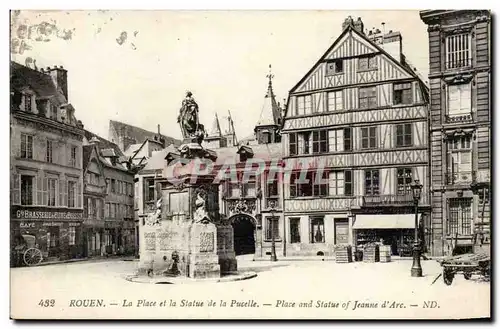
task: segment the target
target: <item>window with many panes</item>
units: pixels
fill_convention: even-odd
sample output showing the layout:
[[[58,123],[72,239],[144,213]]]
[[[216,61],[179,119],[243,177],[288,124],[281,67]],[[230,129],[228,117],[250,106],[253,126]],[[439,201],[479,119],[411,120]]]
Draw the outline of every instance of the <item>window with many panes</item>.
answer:
[[[472,64],[471,47],[471,33],[461,33],[463,34],[450,35],[446,37],[445,42],[445,53],[446,69],[452,69],[470,66]]]
[[[48,178],[47,182],[48,188],[48,206],[56,206],[56,193],[57,179]]]
[[[466,84],[448,85],[448,115],[459,115],[470,114],[472,106],[471,93],[471,83]]]
[[[272,240],[273,238],[273,234],[275,240],[279,240],[280,239],[279,230],[279,217],[266,217],[266,240]]]
[[[411,194],[412,174],[412,169],[410,168],[398,168],[397,171],[397,194],[400,195]]]
[[[24,97],[24,110],[27,112],[32,112],[32,98],[33,96],[29,94],[25,94]]]
[[[358,59],[358,71],[369,70],[378,68],[377,67],[377,61],[376,56],[366,56]]]
[[[21,147],[20,145],[21,151],[21,155],[20,153],[21,158],[29,159],[33,159],[33,136],[25,134],[21,134]]]
[[[466,135],[448,139],[447,143],[448,159],[448,165],[449,183],[454,183],[462,181],[467,181],[471,180],[472,176],[472,154],[471,135]]]
[[[352,196],[352,170],[346,170],[344,171],[334,171],[329,173],[329,190],[328,195],[333,196]]]
[[[338,60],[331,61],[326,64],[326,75],[332,75],[336,74],[343,73],[344,69],[343,60],[341,59],[336,59]]]
[[[272,180],[268,177],[266,181],[266,196],[269,197],[274,197],[278,196],[278,181],[276,177],[275,176]]]
[[[297,139],[297,134],[295,133],[291,133],[287,136],[289,136],[289,155],[297,155],[298,150]]]
[[[313,243],[324,243],[325,241],[324,221],[324,217],[322,216],[320,217],[311,217],[310,220],[310,242]]]
[[[70,157],[70,165],[73,167],[77,167],[77,147],[73,146],[71,146]]]
[[[155,201],[155,191],[154,178],[145,178],[144,181],[144,201],[147,202]]]
[[[290,243],[299,243],[301,242],[300,235],[300,218],[291,218],[289,219],[290,233]]]
[[[327,131],[325,130],[321,130],[317,131],[313,131],[312,135],[313,139],[313,143],[312,152],[313,154],[322,153],[328,152],[328,140]]]
[[[374,127],[367,127],[361,128],[361,148],[363,149],[367,149],[376,148],[377,146],[377,127],[373,126]]]
[[[377,102],[376,87],[374,86],[372,87],[359,88],[359,108],[364,109],[377,107]]]
[[[379,195],[380,191],[379,189],[380,187],[379,172],[378,168],[373,170],[365,170],[365,195],[368,196],[375,195]]]
[[[395,83],[393,86],[393,91],[394,103],[395,105],[404,104],[412,104],[413,102],[412,91],[412,86],[411,82],[407,82],[409,83]]]
[[[454,236],[455,234],[462,235],[471,235],[472,217],[472,199],[468,198],[453,198],[448,200],[448,212],[447,231],[448,235]]]
[[[293,172],[290,177],[290,197],[319,196],[324,196],[328,195],[328,176],[327,172],[319,172],[308,171],[305,175],[300,172]]]
[[[352,128],[344,128],[340,129],[332,130],[328,131],[328,140],[329,138],[328,147],[328,152],[333,152],[352,151]]]
[[[412,134],[412,125],[411,123],[408,123],[404,124],[400,124],[396,125],[396,147],[406,147],[411,146],[413,145]]]
[[[310,144],[311,132],[302,132],[297,134],[298,140],[298,154],[310,154]]]
[[[53,161],[53,141],[49,140],[47,140],[46,149],[46,160],[48,163],[52,163]]]
[[[298,96],[297,99],[297,115],[302,115],[311,114],[312,112],[312,96],[310,95],[306,95],[304,96]]]
[[[26,175],[21,175],[21,205],[32,205],[34,204],[33,200],[34,186],[34,176]]]
[[[340,91],[329,92],[328,95],[328,111],[337,111],[342,110],[344,109],[343,100],[343,93],[340,89]]]
[[[254,175],[249,175],[251,176],[247,178],[246,181],[241,184],[242,186],[242,193],[244,197],[255,197],[257,192],[256,191],[256,176]]]

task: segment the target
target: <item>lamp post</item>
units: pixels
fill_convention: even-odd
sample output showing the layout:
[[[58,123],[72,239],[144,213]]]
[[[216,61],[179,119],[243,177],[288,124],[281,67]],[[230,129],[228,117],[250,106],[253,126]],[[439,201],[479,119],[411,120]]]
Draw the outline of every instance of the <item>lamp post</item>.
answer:
[[[422,190],[422,186],[419,182],[419,180],[415,180],[411,185],[411,189],[412,191],[415,208],[415,237],[413,249],[413,264],[411,270],[411,277],[422,277],[422,269],[421,265],[420,256],[421,248],[418,233],[418,206],[421,195]]]
[[[271,254],[270,261],[274,261],[273,262],[277,261],[276,251],[275,244],[275,233],[274,235],[275,229],[275,220],[274,216],[275,212],[275,203],[274,199],[269,201],[269,206],[271,214],[271,237],[272,241],[271,250]]]

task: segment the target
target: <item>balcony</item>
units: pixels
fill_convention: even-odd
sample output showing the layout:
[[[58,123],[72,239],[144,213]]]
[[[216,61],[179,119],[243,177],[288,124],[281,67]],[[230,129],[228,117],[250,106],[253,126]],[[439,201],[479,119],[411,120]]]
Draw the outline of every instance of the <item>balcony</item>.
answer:
[[[458,172],[453,172],[451,173],[449,172],[445,174],[445,179],[446,185],[467,185],[473,183],[476,179],[476,172],[474,171],[462,171]]]
[[[445,117],[446,123],[452,124],[457,123],[465,123],[472,122],[473,120],[473,118],[472,113],[464,113],[462,114],[447,114]]]
[[[366,207],[394,206],[408,206],[413,205],[413,196],[410,192],[409,194],[397,194],[381,195],[377,195],[363,196],[363,205]]]

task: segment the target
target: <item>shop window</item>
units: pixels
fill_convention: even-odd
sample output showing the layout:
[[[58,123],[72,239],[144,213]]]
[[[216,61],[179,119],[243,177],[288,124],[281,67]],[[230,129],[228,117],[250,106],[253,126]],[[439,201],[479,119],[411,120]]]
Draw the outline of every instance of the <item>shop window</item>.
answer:
[[[412,92],[412,87],[411,83],[395,83],[393,86],[394,103],[395,105],[406,104],[411,104],[413,103]]]
[[[25,134],[21,134],[21,155],[20,153],[21,158],[29,159],[33,159],[33,136]]]
[[[447,231],[449,235],[454,236],[455,234],[462,235],[471,235],[472,211],[472,199],[468,198],[454,198],[449,200],[448,211]]]
[[[411,188],[412,180],[412,169],[410,168],[398,168],[397,171],[397,194],[400,195],[412,194]]]
[[[21,205],[33,205],[33,192],[34,194],[33,187],[34,177],[29,175],[21,175]]]
[[[279,217],[266,217],[266,240],[272,240],[274,235],[274,240],[278,240],[280,239],[279,232]]]
[[[289,219],[290,231],[290,243],[299,243],[301,242],[300,235],[300,218],[291,218]]]
[[[375,170],[365,170],[365,195],[368,196],[375,195],[379,195],[379,170],[377,169]]]
[[[361,148],[364,149],[369,149],[376,148],[377,146],[377,127],[373,126],[374,127],[367,127],[361,128]]]
[[[413,145],[412,136],[412,126],[411,122],[406,124],[400,124],[396,125],[396,146],[399,147],[406,147],[411,146]]]
[[[310,229],[311,237],[310,235],[311,243],[323,243],[325,242],[324,221],[324,217],[312,217],[310,220],[310,225],[311,225]]]

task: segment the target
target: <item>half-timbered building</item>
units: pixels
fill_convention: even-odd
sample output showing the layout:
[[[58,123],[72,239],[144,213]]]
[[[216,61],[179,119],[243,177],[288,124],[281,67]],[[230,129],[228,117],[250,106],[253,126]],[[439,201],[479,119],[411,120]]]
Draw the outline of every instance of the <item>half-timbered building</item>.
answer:
[[[415,227],[415,216],[410,184],[417,179],[424,187],[418,213],[428,212],[428,108],[428,94],[427,87],[402,52],[402,38],[399,32],[364,31],[362,19],[353,20],[350,16],[343,22],[341,34],[315,64],[290,91],[282,133],[285,171],[284,210],[288,240],[287,255],[332,255],[336,244],[362,245],[367,242],[384,240],[385,244],[391,245],[394,255],[409,249]],[[301,168],[309,168],[301,178]]]
[[[439,255],[473,251],[473,247],[489,251],[490,237],[490,199],[489,195],[491,164],[491,116],[490,105],[491,75],[490,71],[491,61],[491,29],[490,12],[486,10],[427,10],[420,13],[421,19],[428,25],[430,66],[429,75],[431,97],[430,102],[431,177],[432,191],[432,247],[435,255]]]

